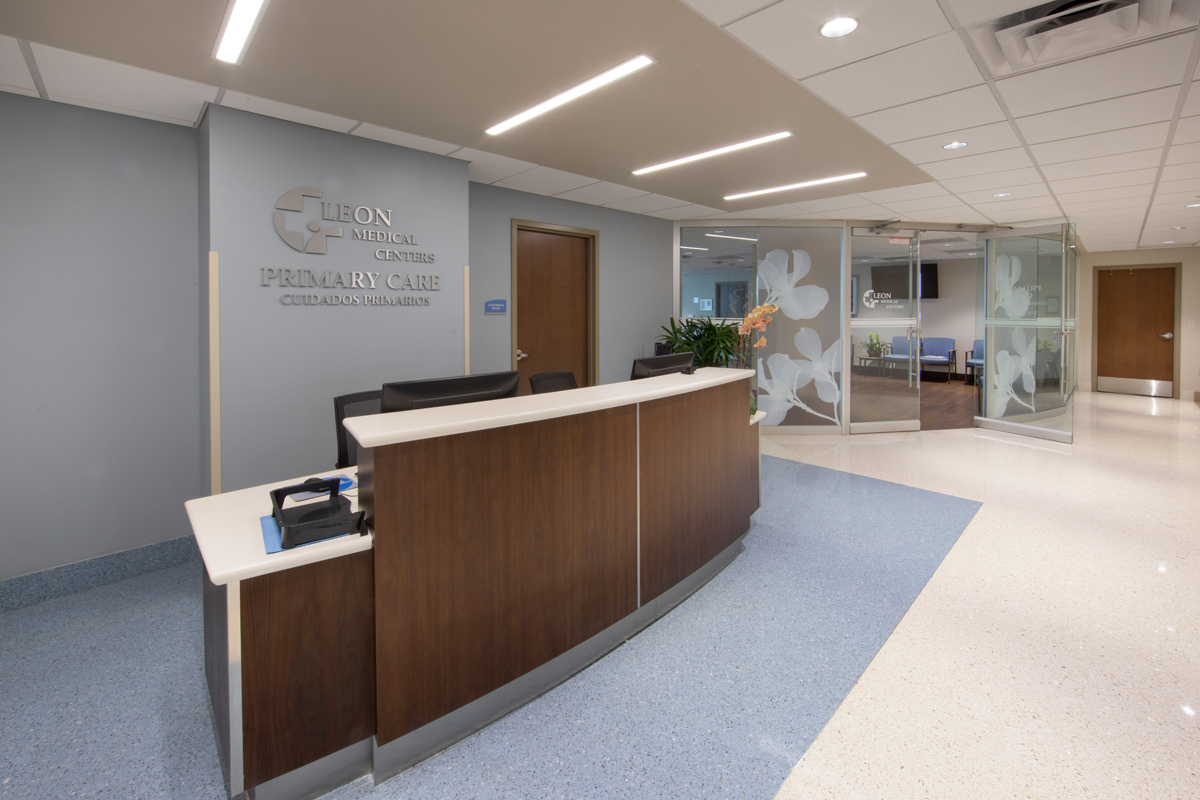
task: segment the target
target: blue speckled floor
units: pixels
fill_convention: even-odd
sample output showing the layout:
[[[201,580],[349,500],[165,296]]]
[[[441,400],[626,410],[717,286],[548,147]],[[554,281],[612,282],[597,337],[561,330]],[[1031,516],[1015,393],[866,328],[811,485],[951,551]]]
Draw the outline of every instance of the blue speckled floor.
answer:
[[[765,456],[763,470],[764,500],[741,557],[671,614],[583,673],[465,741],[376,787],[365,779],[333,792],[327,798],[771,798],[885,640],[979,507],[975,502]],[[217,798],[224,796],[203,682],[199,567],[192,563],[0,615],[0,797],[150,797]]]

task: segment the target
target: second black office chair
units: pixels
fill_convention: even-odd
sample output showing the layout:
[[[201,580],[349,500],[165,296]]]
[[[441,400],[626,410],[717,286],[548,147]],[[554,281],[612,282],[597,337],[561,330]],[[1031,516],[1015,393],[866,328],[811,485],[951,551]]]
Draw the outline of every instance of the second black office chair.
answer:
[[[357,465],[357,443],[344,427],[343,420],[348,417],[380,413],[381,407],[382,389],[342,395],[334,398],[337,430],[337,461],[336,468],[343,469]]]
[[[532,393],[536,394],[578,388],[575,377],[572,371],[556,371],[554,372],[545,372],[530,376],[530,384]]]

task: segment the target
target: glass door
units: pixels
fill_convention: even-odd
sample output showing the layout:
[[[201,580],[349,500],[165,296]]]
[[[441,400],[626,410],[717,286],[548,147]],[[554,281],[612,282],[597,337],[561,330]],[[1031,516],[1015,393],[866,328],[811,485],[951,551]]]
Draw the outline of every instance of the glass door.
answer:
[[[980,258],[986,360],[981,370],[982,408],[975,421],[978,426],[1070,443],[1073,435],[1073,400],[1077,383],[1075,335],[1076,322],[1077,262],[1073,225],[1063,225],[980,234]]]
[[[919,231],[887,231],[877,234],[867,229],[853,229],[851,237],[851,338],[849,415],[851,433],[920,430],[920,374],[918,358],[920,352]]]

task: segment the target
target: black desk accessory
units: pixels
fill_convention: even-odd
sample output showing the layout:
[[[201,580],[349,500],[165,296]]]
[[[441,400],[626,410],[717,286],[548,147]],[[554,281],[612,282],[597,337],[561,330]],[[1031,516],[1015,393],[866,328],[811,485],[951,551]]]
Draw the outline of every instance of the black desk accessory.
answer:
[[[330,479],[311,478],[300,484],[279,488],[271,491],[273,515],[280,530],[282,548],[287,549],[300,545],[349,533],[366,534],[365,511],[351,512],[349,499],[339,495],[339,479],[335,477]],[[294,493],[329,493],[328,502],[303,504],[284,509],[283,504],[285,498]]]

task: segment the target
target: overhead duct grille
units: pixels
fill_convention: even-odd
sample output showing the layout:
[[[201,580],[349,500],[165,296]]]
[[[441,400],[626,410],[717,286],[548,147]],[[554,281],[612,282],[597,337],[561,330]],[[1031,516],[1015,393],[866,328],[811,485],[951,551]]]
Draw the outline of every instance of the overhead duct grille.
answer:
[[[995,78],[1050,64],[1077,59],[1138,41],[1173,32],[1195,25],[1200,17],[1200,0],[1056,0],[968,28],[969,33]]]

